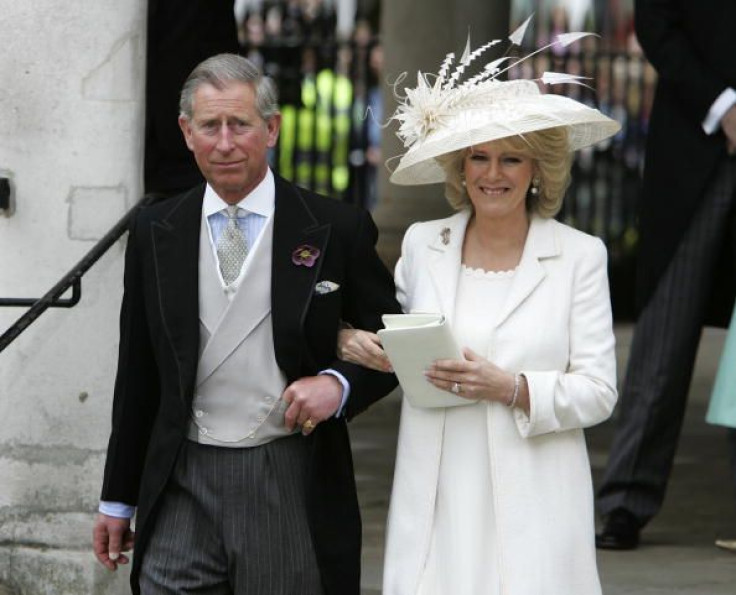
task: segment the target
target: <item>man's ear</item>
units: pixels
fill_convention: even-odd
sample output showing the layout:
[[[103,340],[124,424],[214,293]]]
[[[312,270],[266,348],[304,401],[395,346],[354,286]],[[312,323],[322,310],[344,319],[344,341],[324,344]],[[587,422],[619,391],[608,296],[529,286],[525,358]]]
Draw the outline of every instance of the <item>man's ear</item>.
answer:
[[[191,123],[189,119],[183,115],[180,115],[178,119],[179,126],[182,131],[184,138],[186,144],[190,151],[193,150],[192,136],[192,132]]]
[[[278,112],[273,115],[266,121],[268,134],[268,142],[267,146],[271,148],[276,146],[279,134],[281,122],[281,114]]]

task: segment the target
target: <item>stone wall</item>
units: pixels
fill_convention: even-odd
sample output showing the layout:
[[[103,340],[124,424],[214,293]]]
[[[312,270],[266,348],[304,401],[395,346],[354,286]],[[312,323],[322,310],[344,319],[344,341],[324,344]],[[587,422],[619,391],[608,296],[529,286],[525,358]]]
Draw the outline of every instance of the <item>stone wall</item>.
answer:
[[[74,2],[0,0],[0,38],[4,44],[0,67],[0,176],[10,178],[15,196],[14,214],[0,217],[0,297],[39,297],[49,290],[142,195],[141,183],[145,65],[145,1],[81,0]],[[101,482],[101,471],[108,432],[117,337],[117,312],[120,304],[123,242],[109,251],[83,279],[82,302],[72,309],[50,309],[0,355],[0,594],[6,588],[24,595],[72,595],[126,592],[125,574],[110,575],[93,560],[90,547],[91,527]],[[1,308],[0,334],[25,311],[20,308]]]

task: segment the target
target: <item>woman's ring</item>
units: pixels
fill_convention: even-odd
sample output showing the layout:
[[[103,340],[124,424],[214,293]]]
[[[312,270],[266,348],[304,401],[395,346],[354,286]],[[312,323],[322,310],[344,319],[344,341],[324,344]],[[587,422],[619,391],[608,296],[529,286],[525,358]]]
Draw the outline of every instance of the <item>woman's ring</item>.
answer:
[[[454,382],[451,388],[451,391],[455,394],[459,394],[461,391],[461,384],[457,382]]]
[[[308,418],[302,425],[303,429],[309,430],[313,430],[315,427],[315,425],[311,419],[312,418]]]

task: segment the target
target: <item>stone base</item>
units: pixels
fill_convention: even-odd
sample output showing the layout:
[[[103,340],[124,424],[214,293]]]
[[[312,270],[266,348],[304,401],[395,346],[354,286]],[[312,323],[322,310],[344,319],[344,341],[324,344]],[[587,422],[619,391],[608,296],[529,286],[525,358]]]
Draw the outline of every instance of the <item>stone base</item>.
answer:
[[[108,571],[96,561],[91,551],[85,552],[57,549],[29,548],[5,546],[0,548],[0,595],[89,595],[129,595],[129,569],[125,566],[114,573]]]

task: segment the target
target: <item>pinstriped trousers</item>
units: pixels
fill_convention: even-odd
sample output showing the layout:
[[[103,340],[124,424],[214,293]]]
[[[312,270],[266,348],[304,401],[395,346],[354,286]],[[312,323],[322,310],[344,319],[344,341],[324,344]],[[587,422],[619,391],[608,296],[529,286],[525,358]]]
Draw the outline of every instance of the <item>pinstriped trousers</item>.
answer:
[[[322,595],[321,579],[306,518],[305,487],[307,460],[302,436],[298,434],[252,448],[222,448],[186,441],[166,490],[141,567],[140,584],[143,595]]]
[[[701,205],[647,306],[642,311],[634,332],[627,371],[619,405],[619,417],[604,477],[597,495],[598,509],[604,516],[619,507],[633,514],[643,525],[659,511],[663,501],[682,425],[692,373],[710,292],[716,275],[733,275],[734,271],[716,271],[717,260],[729,227],[736,225],[736,157],[723,161],[704,196]]]

